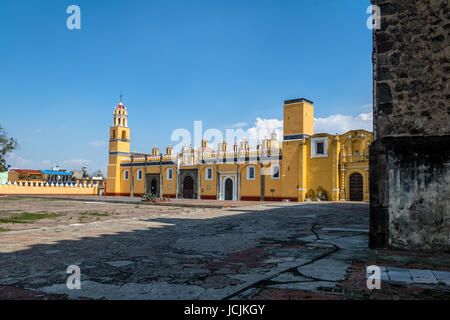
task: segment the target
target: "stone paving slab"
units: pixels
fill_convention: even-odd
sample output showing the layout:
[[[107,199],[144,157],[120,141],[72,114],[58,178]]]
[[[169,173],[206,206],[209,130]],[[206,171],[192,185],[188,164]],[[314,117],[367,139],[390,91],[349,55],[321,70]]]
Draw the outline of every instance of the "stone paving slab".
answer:
[[[414,281],[410,273],[409,272],[389,271],[389,276],[391,281],[402,282],[409,283],[413,283]]]
[[[421,284],[437,284],[441,283],[449,286],[450,280],[450,272],[444,271],[429,270],[415,269],[410,269],[394,267],[384,267],[380,267],[381,273],[381,280],[386,281],[402,282],[410,284],[412,283]],[[366,273],[366,279],[373,274]]]
[[[412,276],[415,283],[433,284],[437,284],[439,283],[434,275],[431,270],[419,270],[411,269],[410,272]]]
[[[329,259],[322,259],[307,265],[299,267],[298,272],[302,275],[314,279],[328,281],[337,281],[344,280],[348,269],[351,263],[346,263],[341,261],[337,261]]]
[[[434,270],[432,271],[435,277],[439,280],[450,280],[450,272],[446,271],[438,271]]]
[[[34,201],[29,199],[14,201],[0,200],[1,210],[62,212],[67,213],[62,220],[45,220],[20,226],[14,231],[0,232],[0,297],[10,298],[31,297],[65,299],[248,299],[289,297],[295,299],[309,298],[332,299],[342,295],[350,299],[383,298],[391,296],[404,283],[387,289],[381,295],[366,288],[364,265],[381,264],[375,261],[379,254],[367,247],[367,235],[360,231],[368,228],[368,204],[323,202],[314,204],[274,203],[225,208],[169,207],[120,203],[104,203],[100,206],[92,201]],[[81,270],[81,290],[68,290],[66,286],[67,275],[66,270],[69,265],[78,265]],[[442,284],[427,284],[426,298],[438,291],[437,297],[445,296],[447,276],[442,270],[433,274]],[[382,273],[388,278],[395,278],[407,273],[389,266],[383,266]],[[79,223],[70,217],[79,217],[81,211],[104,214]],[[354,271],[355,260],[360,261],[360,271]],[[412,293],[405,290],[401,296],[412,297]],[[398,253],[391,262],[400,261]],[[347,283],[344,291],[341,287]]]

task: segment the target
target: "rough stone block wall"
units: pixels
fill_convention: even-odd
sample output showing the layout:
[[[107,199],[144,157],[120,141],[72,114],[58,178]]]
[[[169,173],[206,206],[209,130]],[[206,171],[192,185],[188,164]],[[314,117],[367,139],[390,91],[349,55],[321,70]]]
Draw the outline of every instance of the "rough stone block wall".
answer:
[[[450,155],[449,151],[450,139],[450,91],[448,81],[450,70],[450,12],[448,0],[372,0],[381,10],[381,28],[374,31],[374,47],[373,51],[374,73],[374,122],[375,140],[370,149],[371,203],[371,212],[370,247],[394,247],[418,249],[443,250],[450,250],[450,214],[449,209]]]

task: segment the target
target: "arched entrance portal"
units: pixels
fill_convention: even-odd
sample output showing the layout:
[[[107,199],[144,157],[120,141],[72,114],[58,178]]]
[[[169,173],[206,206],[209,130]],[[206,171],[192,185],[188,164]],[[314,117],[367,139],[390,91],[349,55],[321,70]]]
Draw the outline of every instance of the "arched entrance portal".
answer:
[[[361,174],[357,173],[354,173],[350,176],[349,181],[349,200],[352,201],[363,201],[363,178]]]
[[[192,177],[191,176],[187,176],[183,181],[183,198],[190,199],[194,198],[193,197],[194,189],[194,182]]]
[[[150,189],[150,193],[156,195],[157,195],[157,183],[156,179],[152,179]]]
[[[231,178],[227,178],[225,181],[225,200],[233,200],[233,182]]]

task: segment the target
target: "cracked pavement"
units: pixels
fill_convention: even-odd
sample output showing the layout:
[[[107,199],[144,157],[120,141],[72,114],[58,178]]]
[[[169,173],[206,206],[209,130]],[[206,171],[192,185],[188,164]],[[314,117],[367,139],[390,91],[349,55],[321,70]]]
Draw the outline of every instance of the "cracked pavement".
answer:
[[[441,298],[448,299],[450,290],[445,284],[382,283],[382,290],[367,290],[365,268],[373,264],[395,267],[412,266],[421,269],[448,271],[449,259],[446,254],[408,253],[391,250],[377,251],[368,249],[368,203],[269,203],[228,208],[178,207],[113,203],[96,203],[64,200],[58,201],[24,200],[0,201],[2,212],[16,211],[39,212],[65,212],[64,216],[57,219],[44,219],[29,225],[0,225],[11,230],[0,234],[0,299],[246,299],[394,299],[398,297],[408,299]],[[65,272],[69,265],[78,265],[81,271],[81,289],[69,290],[65,284],[69,275]],[[71,219],[81,212],[94,212],[103,214],[80,220]]]

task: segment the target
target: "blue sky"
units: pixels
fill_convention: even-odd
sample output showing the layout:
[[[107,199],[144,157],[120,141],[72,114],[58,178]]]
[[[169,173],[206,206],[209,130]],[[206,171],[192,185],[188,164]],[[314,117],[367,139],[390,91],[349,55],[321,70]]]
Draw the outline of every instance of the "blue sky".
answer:
[[[107,141],[113,110],[122,91],[128,109],[132,138],[132,151],[149,152],[155,143],[163,150],[170,142],[171,132],[179,127],[193,130],[193,120],[203,120],[203,129],[216,128],[221,130],[234,125],[248,129],[256,125],[257,119],[282,119],[282,106],[285,99],[304,97],[315,101],[315,117],[340,122],[346,117],[350,124],[362,113],[369,113],[372,100],[371,30],[366,27],[368,0],[160,0],[156,1],[44,0],[37,1],[5,0],[0,3],[0,87],[2,106],[0,124],[19,141],[20,147],[8,160],[13,167],[30,168],[46,168],[58,164],[68,169],[78,169],[85,163],[91,173],[97,169],[105,170],[107,161]],[[66,7],[76,3],[81,9],[81,30],[68,30],[66,26]]]

